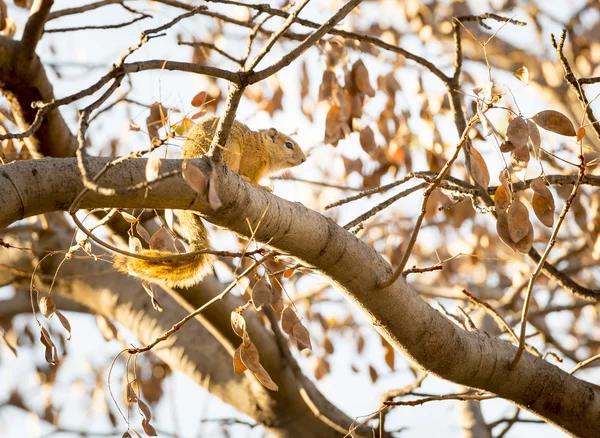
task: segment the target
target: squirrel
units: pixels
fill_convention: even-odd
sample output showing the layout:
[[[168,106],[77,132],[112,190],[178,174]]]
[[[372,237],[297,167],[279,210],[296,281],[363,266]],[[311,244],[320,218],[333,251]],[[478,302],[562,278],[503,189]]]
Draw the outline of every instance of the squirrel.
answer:
[[[253,131],[241,122],[234,121],[230,134],[225,144],[223,157],[228,167],[249,183],[270,191],[269,187],[260,186],[259,181],[265,176],[273,172],[296,166],[306,161],[306,156],[295,141],[273,128],[263,130]],[[200,254],[187,257],[177,257],[163,261],[153,261],[130,257],[116,256],[113,265],[120,271],[154,283],[161,283],[171,287],[190,287],[202,280],[211,269],[211,256],[207,254]],[[218,124],[218,117],[211,117],[202,120],[191,128],[183,144],[182,157],[186,159],[200,157],[208,152]],[[206,228],[200,217],[194,212],[176,209],[175,213],[188,239],[190,252],[211,249]],[[149,257],[167,257],[174,254],[167,251],[160,251],[149,249],[143,249],[140,254]]]

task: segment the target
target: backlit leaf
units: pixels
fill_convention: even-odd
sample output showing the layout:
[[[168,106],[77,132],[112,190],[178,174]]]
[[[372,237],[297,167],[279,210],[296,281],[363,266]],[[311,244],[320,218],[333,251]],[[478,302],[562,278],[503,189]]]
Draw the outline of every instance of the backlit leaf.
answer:
[[[471,173],[473,178],[477,184],[486,189],[489,185],[490,177],[488,169],[486,164],[483,158],[479,152],[474,148],[476,147],[471,146],[471,163],[470,161]]]
[[[530,226],[528,209],[522,202],[515,198],[507,211],[509,232],[512,242],[517,243],[527,235]]]
[[[538,113],[532,117],[533,121],[541,128],[566,136],[574,136],[577,134],[571,121],[566,116],[559,112],[552,110],[545,110]]]

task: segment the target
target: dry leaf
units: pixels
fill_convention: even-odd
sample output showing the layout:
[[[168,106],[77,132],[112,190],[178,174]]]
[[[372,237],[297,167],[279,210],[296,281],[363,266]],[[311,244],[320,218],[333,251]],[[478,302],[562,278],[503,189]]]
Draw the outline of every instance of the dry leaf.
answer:
[[[192,164],[185,160],[184,159],[183,172],[183,178],[194,191],[198,193],[203,195],[205,193],[207,181],[205,176],[201,170]]]
[[[283,274],[284,279],[285,278],[288,278],[292,276],[295,270],[294,268],[290,268],[286,270],[285,270]]]
[[[244,364],[241,358],[241,352],[242,344],[240,344],[240,346],[235,350],[233,358],[233,362],[234,372],[238,374],[243,372],[248,369],[247,368]]]
[[[140,125],[135,124],[131,119],[129,122],[129,130],[134,131],[139,131],[142,129],[138,126]]]
[[[471,146],[471,159],[470,164],[471,172],[472,176],[476,183],[485,189],[489,186],[490,178],[489,172],[486,164],[483,158],[480,154],[475,147]]]
[[[522,82],[526,84],[530,83],[529,82],[529,72],[527,68],[528,67],[523,66],[513,73],[513,77],[514,76]]]
[[[167,250],[168,246],[167,231],[162,227],[150,238],[149,243],[150,248],[158,251],[162,251]]]
[[[353,82],[357,89],[361,92],[365,93],[367,96],[372,97],[375,95],[375,90],[371,87],[368,71],[362,60],[358,60],[353,66],[351,74]]]
[[[582,127],[578,130],[577,135],[577,141],[581,141],[584,137],[586,135],[586,131],[584,127]]]
[[[510,196],[508,195],[504,186],[500,185],[497,189],[494,195],[494,202],[497,213],[506,212],[510,204],[511,200]]]
[[[312,347],[310,339],[310,335],[307,329],[300,323],[295,324],[293,328],[293,335],[297,343],[297,348],[301,351],[305,349],[312,349]]]
[[[136,232],[148,243],[150,242],[151,238],[151,237],[148,231],[138,222],[136,225]],[[141,248],[141,244],[140,242],[140,246]],[[140,251],[135,251],[138,252]]]
[[[251,297],[254,306],[256,310],[259,310],[263,305],[267,304],[271,304],[273,299],[273,295],[270,287],[263,283],[260,283],[253,289]]]
[[[517,199],[514,199],[507,212],[508,220],[508,228],[510,236],[513,242],[516,243],[525,237],[529,231],[530,226],[528,209],[522,202]]]
[[[528,231],[524,238],[515,244],[516,249],[521,252],[523,253],[527,253],[531,249],[533,242],[534,233],[532,224],[530,222],[529,224]]]
[[[374,367],[370,365],[369,366],[369,372],[371,379],[373,383],[376,383],[378,379],[378,374]]]
[[[529,137],[529,129],[526,121],[521,117],[517,117],[510,121],[507,130],[507,137],[510,142],[517,147],[526,145]]]
[[[243,338],[245,333],[246,325],[245,320],[241,314],[236,312],[232,312],[231,315],[231,322],[232,328],[236,334],[237,335],[241,338]]]
[[[147,436],[158,436],[156,431],[152,425],[144,419],[142,421],[142,427]]]
[[[195,107],[199,107],[203,105],[208,97],[208,93],[205,91],[201,91],[194,96],[191,101],[191,105]]]
[[[68,335],[66,339],[69,340],[71,339],[71,326],[68,320],[59,310],[55,310],[55,313],[59,321],[65,330],[67,331]]]
[[[502,241],[504,243],[508,246],[515,252],[516,247],[515,243],[511,239],[509,231],[508,220],[507,214],[504,212],[499,212],[496,225],[496,230],[498,235]]]
[[[259,360],[259,355],[258,351],[256,347],[252,342],[248,342],[248,344],[243,343],[241,346],[240,357],[244,365],[251,371],[255,373],[259,373],[261,366]]]
[[[136,217],[126,212],[121,211],[120,213],[124,220],[128,222],[129,223],[135,223],[139,220]]]
[[[281,321],[282,330],[289,335],[293,335],[293,330],[295,325],[300,322],[299,318],[294,311],[290,307],[286,307],[283,311]]]
[[[360,142],[361,146],[366,153],[371,154],[377,147],[373,130],[368,126],[360,131]]]
[[[152,418],[152,414],[150,409],[149,407],[143,400],[139,399],[138,402],[139,409],[141,414],[147,422],[150,422]]]
[[[536,158],[540,157],[539,156],[539,150],[541,146],[541,136],[538,128],[536,124],[529,120],[527,121],[529,133],[529,138],[532,144],[534,153]]]
[[[155,156],[151,156],[148,160],[145,169],[145,176],[147,181],[153,181],[157,179],[159,175],[161,166],[161,161],[159,157]]]
[[[56,307],[54,297],[50,294],[46,292],[38,292],[38,306],[42,314],[48,319],[52,317],[56,310]]]
[[[552,110],[544,110],[533,116],[532,119],[539,127],[565,136],[574,136],[577,134],[571,121],[566,116],[559,112]]]
[[[118,339],[118,332],[116,326],[108,319],[101,315],[96,315],[96,321],[101,333],[107,342],[113,339]]]
[[[522,145],[515,148],[511,153],[511,163],[514,169],[518,171],[526,169],[530,158],[529,150],[527,145]]]
[[[260,383],[268,389],[274,391],[278,391],[278,387],[272,379],[264,368],[259,364],[260,368],[259,371],[254,373],[256,377],[260,382]]]
[[[551,192],[541,179],[537,178],[531,182],[530,186],[534,193],[533,194],[532,202],[534,213],[544,225],[551,228],[554,222],[554,212],[555,206],[553,196]]]
[[[126,388],[126,393],[127,401],[130,403],[134,403],[138,402],[138,398],[132,385],[131,382],[128,382]]]
[[[500,149],[501,152],[505,153],[513,151],[515,148],[515,147],[510,141],[506,141],[501,144]]]

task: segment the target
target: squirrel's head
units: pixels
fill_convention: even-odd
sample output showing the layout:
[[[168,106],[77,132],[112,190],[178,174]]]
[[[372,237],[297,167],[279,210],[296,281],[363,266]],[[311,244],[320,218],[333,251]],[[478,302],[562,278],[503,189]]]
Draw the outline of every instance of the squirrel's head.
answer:
[[[281,133],[274,128],[268,128],[270,129],[260,131],[261,134],[266,143],[270,145],[271,159],[271,166],[275,165],[278,167],[276,168],[271,167],[270,171],[280,170],[299,165],[306,161],[306,157],[305,155],[297,143],[287,135]]]

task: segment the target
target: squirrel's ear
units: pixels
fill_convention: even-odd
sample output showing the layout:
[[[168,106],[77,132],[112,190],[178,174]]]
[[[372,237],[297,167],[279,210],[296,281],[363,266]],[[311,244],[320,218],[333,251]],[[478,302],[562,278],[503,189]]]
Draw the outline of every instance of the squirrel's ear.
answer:
[[[269,128],[267,131],[267,133],[274,141],[276,137],[277,136],[278,132],[275,128]]]

